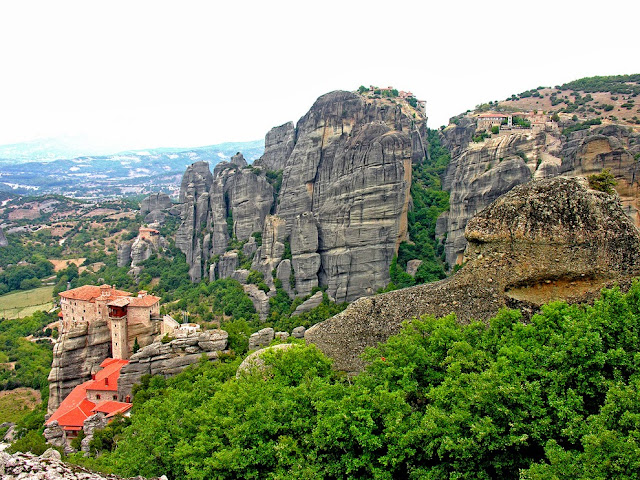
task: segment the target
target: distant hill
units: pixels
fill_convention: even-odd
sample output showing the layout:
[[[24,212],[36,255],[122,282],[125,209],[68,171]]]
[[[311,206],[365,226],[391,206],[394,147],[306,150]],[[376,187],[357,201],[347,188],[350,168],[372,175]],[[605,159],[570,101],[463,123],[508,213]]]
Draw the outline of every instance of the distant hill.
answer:
[[[553,87],[545,87],[541,86],[512,96],[502,101],[492,101],[478,105],[475,112],[490,111],[530,111],[537,110],[548,114],[561,113],[575,115],[582,120],[600,117],[603,121],[621,124],[640,125],[640,101],[637,97],[640,93],[640,73],[631,75],[599,76],[584,78]]]
[[[182,176],[187,166],[196,161],[208,161],[212,166],[223,160],[227,160],[240,150],[249,163],[261,156],[264,149],[264,140],[248,142],[231,142],[215,145],[189,149],[171,148],[160,148],[141,151],[127,151],[111,155],[91,156],[82,156],[70,159],[29,162],[22,162],[18,160],[0,161],[0,191],[10,191],[22,194],[28,193],[33,194],[55,193],[84,198],[99,198],[141,194],[161,190],[170,193],[177,191]]]

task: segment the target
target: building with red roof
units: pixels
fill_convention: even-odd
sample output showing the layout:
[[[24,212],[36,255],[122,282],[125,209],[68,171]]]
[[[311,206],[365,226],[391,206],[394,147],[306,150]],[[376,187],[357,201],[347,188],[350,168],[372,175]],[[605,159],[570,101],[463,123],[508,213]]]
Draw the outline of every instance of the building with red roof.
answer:
[[[74,438],[82,429],[85,420],[96,413],[103,413],[108,418],[112,418],[118,414],[127,414],[131,408],[131,402],[119,402],[117,390],[118,381],[122,367],[130,362],[128,360],[108,358],[101,363],[102,369],[93,375],[91,380],[85,382],[75,387],[71,392],[62,402],[58,408],[46,422],[46,426],[56,421],[64,431],[68,438]]]
[[[61,292],[60,297],[63,334],[76,327],[87,325],[102,321],[108,325],[111,333],[111,346],[112,356],[117,359],[126,359],[131,355],[134,339],[140,336],[142,342],[144,338],[150,338],[150,334],[160,333],[162,320],[160,316],[160,298],[149,294],[145,291],[140,291],[136,297],[129,292],[118,290],[113,286],[105,284],[101,286],[87,285]]]

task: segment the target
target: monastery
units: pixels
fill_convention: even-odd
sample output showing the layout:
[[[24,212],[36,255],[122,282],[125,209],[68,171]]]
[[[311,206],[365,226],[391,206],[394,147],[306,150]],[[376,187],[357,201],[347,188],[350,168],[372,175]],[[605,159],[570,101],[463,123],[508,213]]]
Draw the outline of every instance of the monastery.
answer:
[[[160,317],[159,306],[160,298],[149,294],[145,291],[138,292],[138,296],[134,297],[129,292],[117,290],[112,286],[106,284],[101,286],[87,285],[65,291],[60,293],[62,334],[81,324],[90,324],[100,321],[106,322],[111,333],[111,342],[112,358],[117,359],[128,359],[132,352],[133,344],[132,339],[140,337],[140,345],[144,346],[152,341],[150,337],[148,341],[143,341],[152,335],[161,333],[164,320]]]

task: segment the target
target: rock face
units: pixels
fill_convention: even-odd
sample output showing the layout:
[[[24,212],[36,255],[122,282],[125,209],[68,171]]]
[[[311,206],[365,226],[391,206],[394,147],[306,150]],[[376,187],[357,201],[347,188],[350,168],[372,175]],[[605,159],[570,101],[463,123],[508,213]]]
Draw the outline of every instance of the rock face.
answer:
[[[254,333],[250,336],[249,343],[249,350],[254,350],[268,345],[275,337],[275,333],[273,328],[265,328]]]
[[[481,143],[471,143],[476,127],[475,120],[463,116],[456,126],[451,126],[443,131],[442,140],[451,153],[452,159],[443,178],[443,189],[450,191],[450,209],[440,218],[438,232],[441,237],[446,235],[445,250],[447,263],[451,266],[461,264],[467,243],[464,237],[464,231],[468,221],[478,212],[517,185],[536,179],[551,178],[559,175],[583,177],[600,172],[604,168],[609,169],[618,181],[616,188],[626,212],[636,224],[640,227],[638,181],[636,177],[637,163],[634,158],[640,151],[640,136],[625,127],[614,125],[573,132],[566,138],[556,129],[517,130],[488,139]]]
[[[408,239],[407,212],[409,208],[412,162],[422,160],[426,154],[425,116],[406,102],[372,98],[349,92],[339,91],[321,96],[295,127],[291,122],[273,129],[266,135],[264,155],[249,168],[237,154],[230,162],[222,162],[215,167],[213,175],[199,163],[187,169],[181,187],[182,221],[176,243],[187,256],[192,280],[198,281],[212,256],[224,253],[231,235],[240,242],[247,241],[253,232],[262,232],[262,244],[255,252],[251,268],[263,273],[266,283],[273,289],[273,273],[285,285],[289,284],[288,277],[294,278],[286,292],[293,296],[307,296],[316,286],[326,286],[328,294],[340,302],[371,294],[389,283],[389,266],[401,242]],[[218,277],[223,277],[219,262]]]
[[[11,455],[5,452],[0,452],[0,478],[6,480],[31,479],[54,480],[125,480],[118,476],[112,475],[105,475],[93,472],[77,465],[67,465],[60,460],[60,454],[55,450],[49,449],[39,457],[29,453],[18,453]],[[167,480],[164,475],[161,477],[148,480]],[[139,480],[144,480],[144,477],[135,477]]]
[[[172,207],[172,202],[170,197],[165,193],[153,193],[141,201],[140,212],[142,216],[144,216],[151,212],[157,211],[161,211],[169,209]]]
[[[531,182],[518,186],[476,215],[467,225],[466,236],[468,243],[465,254],[466,266],[452,277],[432,284],[426,284],[356,301],[340,314],[307,330],[305,337],[334,359],[337,368],[351,372],[359,371],[364,365],[358,357],[366,346],[373,346],[399,331],[402,321],[425,314],[443,316],[454,312],[461,323],[472,319],[487,320],[505,306],[520,308],[526,317],[535,312],[541,304],[557,299],[573,302],[589,301],[596,297],[601,289],[617,283],[625,288],[640,271],[640,234],[623,210],[617,196],[589,190],[584,179],[558,177]]]
[[[289,122],[280,126],[272,128],[265,137],[265,149],[264,153],[259,159],[255,161],[254,165],[259,166],[263,166],[269,171],[274,171],[283,170],[286,165],[286,161],[289,157],[294,147],[296,135],[294,126],[292,122]]]
[[[99,321],[91,324],[80,325],[63,334],[54,345],[52,368],[48,376],[49,386],[49,394],[48,413],[52,414],[58,407],[61,402],[71,391],[76,385],[91,379],[91,374],[97,371],[101,362],[106,358],[110,356],[111,334],[106,322]]]
[[[281,350],[285,350],[298,347],[294,344],[278,344],[254,352],[247,356],[239,366],[236,373],[236,378],[240,378],[244,374],[250,374],[255,371],[261,371],[265,369],[265,364],[262,356],[267,352],[275,352]]]
[[[302,313],[307,312],[321,304],[323,300],[323,292],[319,291],[297,307],[291,316],[296,316]]]
[[[118,383],[118,394],[120,399],[124,400],[131,392],[133,385],[140,382],[142,376],[147,374],[152,375],[162,375],[166,377],[176,375],[190,365],[197,364],[204,354],[211,361],[217,360],[220,353],[226,352],[228,333],[221,330],[211,330],[176,339],[167,343],[155,342],[143,348],[129,358],[130,362],[122,368]]]
[[[8,246],[8,241],[5,235],[4,231],[0,226],[0,247],[4,247]]]

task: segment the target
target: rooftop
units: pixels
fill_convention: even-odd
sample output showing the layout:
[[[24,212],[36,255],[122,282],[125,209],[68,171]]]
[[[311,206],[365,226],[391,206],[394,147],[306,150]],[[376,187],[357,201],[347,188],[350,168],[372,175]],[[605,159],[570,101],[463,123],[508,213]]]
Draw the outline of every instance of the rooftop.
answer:
[[[122,291],[118,290],[111,286],[107,285],[100,286],[90,285],[86,285],[68,290],[59,293],[60,297],[72,300],[78,300],[94,302],[97,297],[101,296],[103,290],[109,292],[109,298],[115,299],[119,297],[132,295],[130,292]]]

